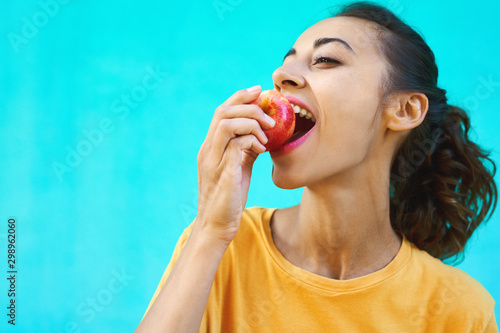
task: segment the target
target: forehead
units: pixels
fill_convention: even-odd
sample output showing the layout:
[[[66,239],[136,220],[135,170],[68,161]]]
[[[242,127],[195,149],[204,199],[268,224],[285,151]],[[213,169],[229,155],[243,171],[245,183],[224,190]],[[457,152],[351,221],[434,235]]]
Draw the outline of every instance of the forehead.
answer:
[[[348,43],[357,55],[373,54],[380,55],[377,46],[379,40],[377,36],[377,24],[366,20],[352,17],[331,17],[318,22],[306,30],[300,35],[295,44],[295,48],[310,48],[315,40],[324,37],[332,37],[342,39]],[[340,43],[332,43],[337,44],[341,47]]]

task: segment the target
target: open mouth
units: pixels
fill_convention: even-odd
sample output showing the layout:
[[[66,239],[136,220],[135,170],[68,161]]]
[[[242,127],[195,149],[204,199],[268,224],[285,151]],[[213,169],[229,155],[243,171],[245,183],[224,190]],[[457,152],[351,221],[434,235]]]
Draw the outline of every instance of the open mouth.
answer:
[[[309,111],[291,103],[293,107],[295,114],[295,128],[294,132],[292,136],[284,145],[285,145],[298,139],[304,135],[308,132],[315,126],[316,122],[315,118]]]

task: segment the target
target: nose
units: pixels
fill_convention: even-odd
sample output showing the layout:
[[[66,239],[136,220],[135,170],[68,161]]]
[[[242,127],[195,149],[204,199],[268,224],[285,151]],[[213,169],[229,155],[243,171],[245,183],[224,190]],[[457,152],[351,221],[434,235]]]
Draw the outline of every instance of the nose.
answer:
[[[305,85],[305,81],[302,75],[299,74],[297,70],[293,70],[290,66],[284,65],[279,67],[273,72],[272,77],[274,84],[275,89],[279,92],[283,89],[285,89],[293,87],[297,88],[301,88]]]

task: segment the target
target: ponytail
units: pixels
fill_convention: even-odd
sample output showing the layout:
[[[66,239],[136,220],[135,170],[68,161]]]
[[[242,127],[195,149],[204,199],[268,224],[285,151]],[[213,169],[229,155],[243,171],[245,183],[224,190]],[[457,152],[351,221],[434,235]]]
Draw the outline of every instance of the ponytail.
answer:
[[[426,251],[434,257],[444,260],[462,252],[468,239],[483,220],[495,209],[497,198],[497,189],[493,179],[496,169],[494,162],[488,157],[488,153],[483,150],[469,138],[470,121],[463,109],[445,104],[446,111],[436,126],[431,119],[425,119],[421,125],[412,131],[403,144],[392,167],[391,178],[391,222],[394,230],[404,235],[419,248]],[[482,164],[487,161],[493,166],[491,172]],[[463,255],[455,260],[463,260]]]

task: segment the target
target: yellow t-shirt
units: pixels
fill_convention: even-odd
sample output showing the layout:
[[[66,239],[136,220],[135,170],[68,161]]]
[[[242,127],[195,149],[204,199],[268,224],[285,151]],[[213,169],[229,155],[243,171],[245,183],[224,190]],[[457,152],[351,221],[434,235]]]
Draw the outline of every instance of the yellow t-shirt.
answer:
[[[348,280],[336,280],[321,276],[295,266],[285,259],[274,245],[269,224],[272,215],[276,208],[251,207],[244,210],[239,231],[224,254],[216,274],[199,332],[404,332],[498,332],[494,314],[494,300],[485,288],[477,281],[461,270],[443,263],[426,252],[419,249],[405,238],[399,251],[393,260],[382,269],[364,276]],[[185,229],[176,246],[171,260],[148,307],[147,312],[160,292],[192,229],[194,222]]]

